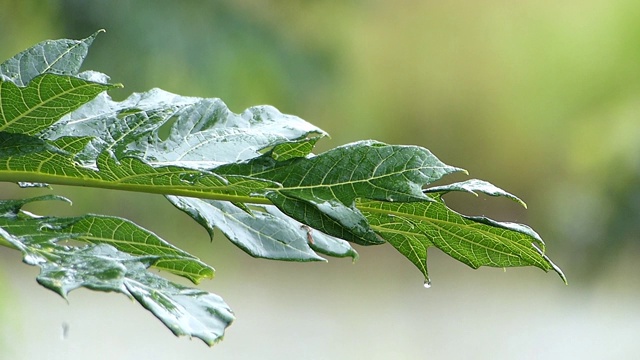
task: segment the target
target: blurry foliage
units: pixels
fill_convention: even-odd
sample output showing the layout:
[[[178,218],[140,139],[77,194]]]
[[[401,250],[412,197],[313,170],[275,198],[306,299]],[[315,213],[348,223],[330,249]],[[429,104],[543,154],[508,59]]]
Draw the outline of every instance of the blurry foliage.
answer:
[[[216,96],[229,100],[232,109],[238,111],[252,104],[268,103],[309,120],[332,133],[336,144],[369,137],[388,142],[414,143],[425,146],[481,178],[494,178],[496,183],[524,196],[531,209],[517,220],[534,224],[554,245],[552,251],[565,250],[557,258],[569,273],[588,272],[587,263],[603,255],[614,256],[625,249],[637,250],[640,219],[640,109],[637,102],[640,97],[640,2],[632,0],[554,2],[550,1],[476,2],[457,0],[443,2],[323,1],[203,1],[185,2],[153,1],[89,2],[77,0],[39,2],[10,0],[0,3],[0,55],[4,58],[45,37],[81,38],[101,27],[110,33],[93,51],[85,68],[101,68],[118,82],[127,79],[127,91],[143,91],[153,86],[188,95]],[[506,201],[493,216],[507,218],[518,210]]]
[[[109,2],[88,2],[80,0],[61,1],[60,14],[67,14],[68,19],[61,24],[67,37],[81,38],[101,27],[107,29],[110,39],[87,60],[86,68],[101,68],[116,78],[133,79],[124,94],[134,91],[144,91],[153,86],[160,86],[169,91],[184,92],[188,95],[207,95],[234,99],[230,106],[238,111],[257,103],[277,103],[287,105],[299,103],[309,96],[307,81],[313,80],[317,86],[324,81],[330,67],[326,53],[318,48],[307,48],[300,43],[303,39],[285,36],[276,31],[272,24],[260,18],[259,13],[249,13],[233,2],[203,1],[177,3],[173,1],[122,1],[116,6]],[[118,61],[112,61],[114,54],[118,54]]]

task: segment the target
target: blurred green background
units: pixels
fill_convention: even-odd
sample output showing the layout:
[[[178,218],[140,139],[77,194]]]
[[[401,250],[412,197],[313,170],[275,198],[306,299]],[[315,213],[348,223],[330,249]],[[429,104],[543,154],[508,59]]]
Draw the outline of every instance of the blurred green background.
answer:
[[[102,27],[108,31],[95,41],[84,68],[102,71],[127,87],[111,94],[116,99],[155,87],[184,95],[222,98],[236,113],[257,104],[269,104],[314,123],[333,136],[319,145],[321,150],[361,139],[426,146],[448,164],[468,169],[472,177],[488,180],[523,198],[530,205],[526,212],[507,200],[452,196],[449,204],[463,212],[530,224],[546,239],[548,255],[568,274],[570,286],[536,269],[470,269],[432,249],[429,256],[433,288],[424,290],[420,273],[390,247],[358,248],[362,258],[353,266],[348,260],[333,259],[327,264],[294,264],[252,259],[219,236],[210,244],[206,232],[160,197],[56,186],[53,192],[71,197],[75,205],[34,205],[28,209],[41,214],[104,213],[128,217],[217,267],[217,277],[202,287],[224,297],[239,317],[222,343],[210,349],[199,343],[175,338],[156,319],[123,296],[78,290],[70,295],[69,303],[34,283],[38,270],[22,264],[18,253],[0,249],[0,357],[16,359],[172,359],[185,357],[227,359],[400,359],[419,358],[446,359],[629,359],[640,354],[639,269],[640,241],[640,4],[637,0],[407,1],[164,1],[0,0],[0,59],[5,59],[42,40],[62,38],[84,38]],[[2,199],[52,191],[1,185]]]

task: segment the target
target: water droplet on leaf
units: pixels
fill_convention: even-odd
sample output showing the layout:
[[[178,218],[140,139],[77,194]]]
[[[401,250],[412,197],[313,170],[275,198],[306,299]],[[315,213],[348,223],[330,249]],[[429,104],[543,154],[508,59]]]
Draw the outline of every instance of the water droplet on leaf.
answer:
[[[179,175],[180,180],[183,182],[189,183],[193,183],[195,181],[196,177],[196,175],[192,173],[183,173]]]
[[[41,224],[38,228],[38,231],[53,230],[53,231],[60,230],[64,228],[64,226],[60,225],[56,225],[47,223],[43,223],[45,224]]]
[[[23,260],[26,264],[33,265],[37,265],[46,262],[46,259],[38,255],[32,254],[28,254],[24,255]]]
[[[431,283],[430,279],[426,278],[424,281],[424,285],[423,283],[424,288],[428,288],[427,289],[431,287]]]

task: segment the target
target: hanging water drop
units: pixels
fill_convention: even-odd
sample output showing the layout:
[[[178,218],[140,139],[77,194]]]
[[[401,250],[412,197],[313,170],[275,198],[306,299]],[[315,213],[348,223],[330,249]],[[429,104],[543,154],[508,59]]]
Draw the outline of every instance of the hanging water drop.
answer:
[[[425,279],[423,284],[424,288],[428,288],[427,289],[431,287],[431,283],[430,279],[426,278]]]

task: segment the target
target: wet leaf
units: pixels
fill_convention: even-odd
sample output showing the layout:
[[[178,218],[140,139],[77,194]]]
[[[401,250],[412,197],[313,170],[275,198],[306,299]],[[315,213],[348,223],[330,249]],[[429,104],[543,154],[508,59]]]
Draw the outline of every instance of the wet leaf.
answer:
[[[78,160],[90,165],[104,151],[112,152],[116,158],[131,156],[140,159],[153,166],[176,166],[194,169],[208,170],[220,165],[250,159],[260,155],[262,150],[284,143],[294,142],[308,137],[317,138],[327,136],[322,130],[297,117],[281,113],[271,106],[260,106],[252,107],[239,114],[232,113],[222,100],[180,96],[158,89],[154,89],[144,93],[135,93],[122,102],[113,102],[106,93],[98,96],[95,100],[63,118],[47,132],[47,139],[54,139],[67,136],[90,136],[93,140],[79,156]],[[161,130],[168,133],[165,139],[160,135]]]
[[[526,204],[521,199],[514,195],[505,191],[486,181],[475,179],[471,179],[466,181],[441,186],[433,187],[424,190],[425,193],[438,193],[442,195],[452,191],[466,192],[475,195],[479,192],[492,196],[500,196],[508,198],[520,204],[526,208]]]
[[[170,196],[169,199],[175,206],[184,211],[195,219],[212,233],[214,228],[220,229],[228,239],[253,257],[295,261],[323,261],[324,259],[316,254],[310,247],[305,236],[300,236],[299,229],[287,222],[266,212],[258,211],[247,212],[228,202],[203,200],[183,197],[176,197]]]
[[[80,287],[101,291],[118,292],[134,298],[150,311],[177,335],[185,335],[199,338],[211,345],[222,338],[225,328],[230,325],[234,318],[230,308],[216,295],[176,284],[146,270],[152,266],[189,278],[195,282],[213,275],[213,269],[192,256],[173,246],[149,232],[126,220],[114,217],[88,215],[75,218],[60,218],[40,217],[21,211],[21,207],[30,202],[46,200],[67,200],[61,197],[44,196],[36,198],[0,202],[0,237],[22,252],[25,263],[41,267],[41,272],[36,279],[39,283],[66,298],[69,292]],[[69,242],[90,244],[78,246],[64,244]]]
[[[358,208],[362,210],[374,229],[406,257],[429,279],[427,267],[427,248],[435,246],[447,254],[473,268],[482,266],[499,267],[535,266],[546,271],[555,270],[566,284],[566,278],[563,273],[544,253],[544,243],[538,234],[525,225],[505,222],[499,222],[483,217],[474,217],[462,215],[448,208],[441,198],[442,193],[435,193],[430,196],[436,201],[407,203],[389,203],[369,201],[358,202]],[[452,191],[453,187],[444,192]]]
[[[0,105],[3,109],[0,113],[0,131],[33,135],[47,128],[57,121],[64,115],[76,109],[93,98],[100,93],[115,86],[89,81],[75,77],[49,74],[42,74],[34,78],[24,87],[20,87],[10,81],[0,80]]]
[[[354,204],[355,199],[360,198],[366,199],[405,202],[429,200],[422,192],[422,186],[432,183],[446,174],[462,170],[442,163],[426,149],[415,146],[394,146],[372,141],[364,141],[346,145],[312,157],[297,157],[287,161],[278,161],[269,154],[246,162],[222,166],[216,169],[217,174],[241,175],[268,180],[281,184],[278,189],[265,189],[265,196],[283,212],[289,216],[329,235],[364,245],[380,244],[384,242],[369,227],[366,220]]]
[[[216,228],[241,249],[255,257],[291,261],[325,261],[321,255],[358,258],[351,244],[374,245],[388,242],[416,266],[426,279],[425,286],[430,286],[426,261],[428,248],[435,247],[471,267],[488,266],[534,266],[546,271],[555,270],[566,283],[563,273],[546,255],[541,237],[525,225],[462,215],[447,207],[441,197],[451,190],[507,197],[524,205],[519,198],[485,181],[475,179],[452,184],[428,187],[448,174],[464,170],[445,164],[425,148],[363,141],[341,146],[316,155],[312,152],[317,142],[328,134],[296,116],[284,114],[270,106],[254,106],[236,115],[219,99],[180,96],[158,89],[133,94],[120,103],[112,100],[105,91],[117,86],[108,84],[108,76],[95,72],[78,72],[97,33],[83,40],[57,40],[40,43],[0,65],[0,181],[14,182],[25,188],[61,185],[82,186],[160,194],[203,226],[212,237]],[[39,217],[21,210],[29,201],[68,200],[53,195],[36,198],[0,201],[0,245],[21,250],[25,262],[42,268],[37,281],[65,297],[77,287],[118,292],[134,298],[163,322],[175,334],[200,338],[210,345],[220,339],[234,315],[219,296],[173,283],[147,270],[151,266],[186,278],[195,283],[213,276],[213,268],[126,219],[111,216]]]
[[[39,75],[46,73],[50,73],[62,75],[77,75],[83,62],[87,55],[90,46],[98,34],[104,31],[100,30],[85,39],[81,40],[62,39],[58,40],[46,40],[20,53],[0,64],[0,78],[5,81],[9,81],[20,87],[26,86],[31,80]]]
[[[0,200],[0,211],[3,215],[0,219],[0,226],[12,235],[22,237],[31,246],[45,248],[62,240],[71,240],[88,244],[108,244],[120,251],[136,256],[150,256],[155,258],[154,267],[186,278],[197,284],[203,279],[213,278],[214,270],[192,255],[172,245],[155,234],[139,226],[128,220],[117,217],[97,215],[87,215],[76,217],[40,217],[20,211],[24,205],[32,202],[53,200],[71,202],[66,198],[50,195],[17,200]]]

